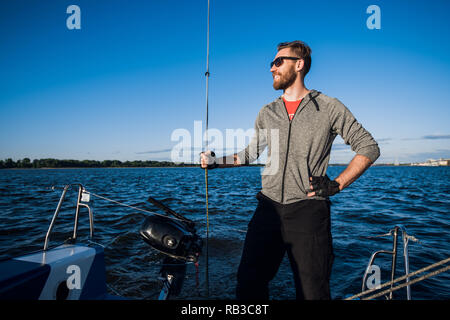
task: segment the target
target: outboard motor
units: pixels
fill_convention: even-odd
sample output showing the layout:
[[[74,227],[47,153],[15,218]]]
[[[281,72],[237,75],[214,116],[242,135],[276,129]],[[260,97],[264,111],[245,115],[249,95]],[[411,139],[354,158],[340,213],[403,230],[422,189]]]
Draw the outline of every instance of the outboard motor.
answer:
[[[180,292],[184,278],[186,269],[186,262],[197,262],[202,249],[202,240],[196,233],[194,222],[177,213],[152,197],[148,197],[148,201],[176,218],[176,219],[167,216],[157,215],[153,215],[146,217],[140,229],[140,234],[144,241],[152,247],[168,256],[163,261],[160,273],[163,286],[158,300],[166,300],[171,294],[176,295]]]
[[[146,218],[140,229],[140,234],[144,241],[157,250],[173,258],[183,260],[189,262],[197,262],[202,246],[202,241],[195,231],[180,221],[174,220],[168,217],[153,215]]]

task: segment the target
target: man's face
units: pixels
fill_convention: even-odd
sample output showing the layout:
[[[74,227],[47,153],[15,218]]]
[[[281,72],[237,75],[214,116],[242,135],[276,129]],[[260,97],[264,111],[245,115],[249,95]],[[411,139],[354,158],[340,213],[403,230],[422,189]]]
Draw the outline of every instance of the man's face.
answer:
[[[273,80],[273,88],[276,90],[284,90],[291,86],[295,81],[299,73],[295,71],[295,65],[298,60],[292,60],[284,59],[281,65],[277,68],[274,64],[270,70],[272,72]],[[281,56],[293,57],[297,56],[292,52],[290,48],[284,48],[279,51],[273,60]]]

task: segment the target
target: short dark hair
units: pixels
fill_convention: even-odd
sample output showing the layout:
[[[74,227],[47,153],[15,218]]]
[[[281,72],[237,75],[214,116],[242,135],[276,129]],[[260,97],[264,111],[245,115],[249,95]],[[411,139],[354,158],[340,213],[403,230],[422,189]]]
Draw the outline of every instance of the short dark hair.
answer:
[[[302,41],[296,40],[297,41],[287,42],[283,42],[279,44],[278,43],[277,50],[279,51],[282,49],[286,48],[290,48],[298,57],[304,60],[304,67],[302,71],[302,77],[304,78],[309,71],[311,66],[311,54],[312,50],[311,49],[307,44]]]

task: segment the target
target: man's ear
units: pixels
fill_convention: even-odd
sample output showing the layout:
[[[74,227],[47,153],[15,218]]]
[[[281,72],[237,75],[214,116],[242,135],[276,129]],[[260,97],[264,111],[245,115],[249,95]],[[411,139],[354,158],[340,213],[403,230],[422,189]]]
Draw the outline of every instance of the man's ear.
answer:
[[[304,61],[305,60],[301,59],[297,61],[296,67],[296,71],[299,72],[303,69],[304,65]]]

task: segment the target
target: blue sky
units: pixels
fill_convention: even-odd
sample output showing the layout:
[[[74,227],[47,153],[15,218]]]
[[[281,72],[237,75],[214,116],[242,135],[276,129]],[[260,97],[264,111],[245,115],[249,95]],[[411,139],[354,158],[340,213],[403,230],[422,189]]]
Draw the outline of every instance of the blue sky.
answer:
[[[45,158],[73,159],[170,160],[170,151],[178,142],[170,140],[174,130],[181,128],[194,132],[194,121],[205,121],[206,25],[207,1],[135,1],[115,0],[79,1],[38,1],[2,0],[0,8],[0,159]],[[211,0],[209,127],[220,130],[252,128],[259,109],[282,93],[273,90],[269,64],[276,53],[276,45],[281,41],[304,40],[312,49],[312,66],[305,85],[341,100],[379,143],[382,154],[378,162],[396,162],[424,161],[430,158],[450,157],[450,52],[450,2],[445,0],[333,1],[255,1]],[[354,155],[341,139],[336,139],[330,162],[348,162]],[[74,4],[81,8],[81,30],[70,30],[66,27],[67,7]],[[381,30],[369,30],[366,25],[368,5],[378,5],[381,10]]]

